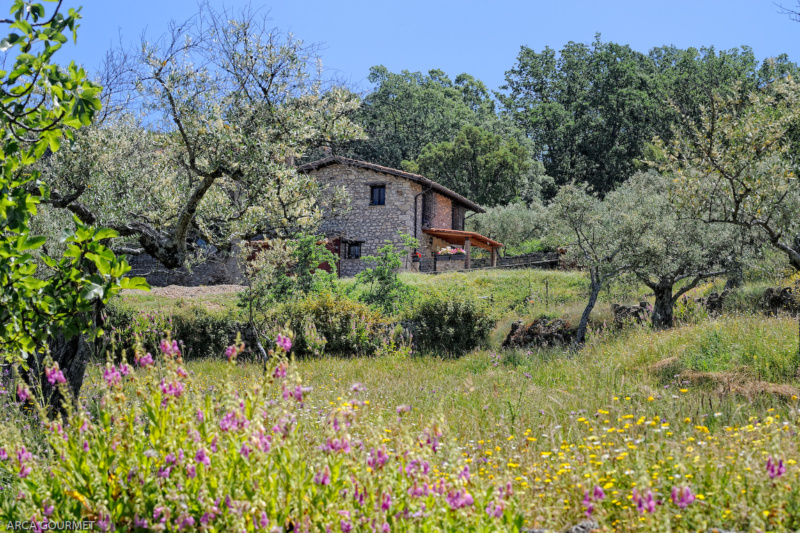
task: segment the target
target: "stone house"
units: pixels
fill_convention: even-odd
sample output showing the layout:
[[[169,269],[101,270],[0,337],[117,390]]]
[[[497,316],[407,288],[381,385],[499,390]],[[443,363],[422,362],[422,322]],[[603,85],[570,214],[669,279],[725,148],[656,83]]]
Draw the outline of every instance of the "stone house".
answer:
[[[497,250],[502,244],[480,234],[463,230],[466,212],[484,213],[482,208],[466,198],[423,176],[366,162],[335,156],[298,166],[298,171],[312,175],[326,187],[343,187],[351,198],[350,210],[344,218],[326,218],[321,229],[330,241],[329,248],[339,257],[338,270],[341,276],[353,276],[368,266],[360,257],[376,254],[379,247],[390,241],[398,245],[402,244],[401,232],[418,239],[419,246],[404,259],[404,271],[438,271],[471,268],[472,247],[477,246],[490,252],[490,265],[497,266]],[[437,251],[452,246],[464,248],[465,253],[460,256],[438,256]]]

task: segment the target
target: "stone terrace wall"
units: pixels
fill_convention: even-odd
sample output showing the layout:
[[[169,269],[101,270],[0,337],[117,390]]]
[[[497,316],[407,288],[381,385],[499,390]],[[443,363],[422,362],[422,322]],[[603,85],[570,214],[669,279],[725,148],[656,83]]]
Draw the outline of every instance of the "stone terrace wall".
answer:
[[[144,277],[152,287],[162,287],[170,285],[191,286],[198,286],[228,284],[241,284],[242,280],[237,260],[233,257],[218,255],[211,256],[207,261],[192,267],[191,272],[184,267],[178,269],[168,270],[150,255],[144,255],[127,257],[132,269],[127,275],[131,277],[138,276]]]

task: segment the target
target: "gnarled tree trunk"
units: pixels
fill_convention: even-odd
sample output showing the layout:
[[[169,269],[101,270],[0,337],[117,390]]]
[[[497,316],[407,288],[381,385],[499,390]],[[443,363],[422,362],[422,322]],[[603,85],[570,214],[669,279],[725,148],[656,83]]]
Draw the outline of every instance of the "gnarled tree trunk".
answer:
[[[652,288],[655,295],[655,299],[652,317],[652,324],[655,329],[667,329],[672,327],[673,323],[673,307],[674,303],[672,293],[673,283],[668,281],[660,283]]]
[[[576,332],[575,341],[575,345],[580,346],[584,344],[586,332],[588,325],[588,321],[592,310],[595,305],[602,286],[602,279],[599,274],[597,267],[590,267],[590,278],[591,282],[590,291],[590,297],[586,307],[583,312]]]

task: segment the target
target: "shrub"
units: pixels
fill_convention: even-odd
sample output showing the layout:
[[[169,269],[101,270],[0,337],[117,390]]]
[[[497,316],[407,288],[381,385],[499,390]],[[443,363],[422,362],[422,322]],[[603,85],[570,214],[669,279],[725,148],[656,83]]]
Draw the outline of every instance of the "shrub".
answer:
[[[141,343],[145,350],[153,352],[157,349],[161,338],[168,334],[176,338],[186,339],[182,345],[184,359],[189,359],[219,356],[244,327],[235,311],[231,310],[211,311],[202,306],[192,305],[175,309],[172,313],[158,311],[143,313],[121,303],[113,302],[105,309],[106,319],[105,329],[116,336],[116,354],[132,353],[137,342]]]
[[[419,350],[461,355],[482,344],[487,338],[496,321],[489,314],[485,306],[469,298],[443,294],[434,294],[421,297],[407,316],[408,328],[413,336],[414,346]]]
[[[304,405],[309,392],[282,352],[292,344],[283,338],[269,372],[253,387],[239,387],[231,378],[228,364],[214,394],[195,394],[206,387],[184,369],[177,345],[165,341],[156,363],[138,351],[136,369],[107,363],[101,383],[97,417],[69,408],[67,420],[50,420],[42,410],[45,443],[36,446],[18,427],[1,421],[0,475],[6,490],[0,491],[0,519],[3,524],[16,521],[55,522],[89,519],[99,531],[386,531],[521,531],[522,519],[516,508],[510,475],[479,481],[455,441],[446,438],[439,422],[414,430],[401,420],[410,407],[397,407],[398,421],[375,427],[360,421],[372,408],[359,398],[360,386],[353,386],[350,397],[328,408],[324,417],[309,417]],[[233,365],[242,345],[227,350]]]
[[[379,309],[388,314],[393,314],[409,302],[414,293],[414,289],[399,279],[398,271],[402,264],[401,258],[407,254],[407,249],[417,248],[418,244],[417,240],[401,233],[403,245],[398,246],[387,240],[385,245],[378,249],[378,256],[366,256],[361,259],[372,266],[357,274],[356,279],[358,284],[364,285],[365,289],[360,296],[361,300]]]
[[[384,342],[389,335],[390,325],[379,312],[362,303],[338,294],[325,292],[315,296],[282,304],[275,309],[266,313],[264,323],[274,330],[286,325],[295,333],[295,352],[300,355],[318,355],[323,352],[331,354],[356,355],[372,355]]]

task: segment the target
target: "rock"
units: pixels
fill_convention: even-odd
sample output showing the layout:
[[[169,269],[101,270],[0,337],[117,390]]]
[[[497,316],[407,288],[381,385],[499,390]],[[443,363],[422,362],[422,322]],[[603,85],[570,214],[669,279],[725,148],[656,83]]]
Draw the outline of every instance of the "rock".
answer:
[[[793,289],[789,287],[770,287],[765,290],[763,298],[765,305],[771,314],[777,314],[782,311],[788,312],[795,315],[800,309],[800,304],[795,297]]]
[[[521,320],[513,324],[502,346],[506,348],[521,348],[540,347],[571,344],[574,338],[576,330],[570,323],[562,319],[552,319],[541,318],[534,320],[529,326],[524,326]]]
[[[619,326],[633,322],[641,324],[647,321],[649,317],[649,306],[648,302],[640,302],[638,306],[628,306],[616,304],[612,304],[612,311],[614,315],[614,325]]]
[[[583,521],[576,525],[568,528],[563,533],[588,533],[597,529],[599,529],[599,525],[596,521],[592,520]]]
[[[701,298],[696,298],[695,302],[705,307],[708,312],[713,315],[718,315],[722,313],[724,302],[730,292],[730,291],[726,289],[722,293],[712,292],[707,297]]]

